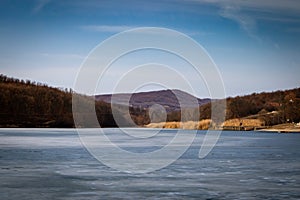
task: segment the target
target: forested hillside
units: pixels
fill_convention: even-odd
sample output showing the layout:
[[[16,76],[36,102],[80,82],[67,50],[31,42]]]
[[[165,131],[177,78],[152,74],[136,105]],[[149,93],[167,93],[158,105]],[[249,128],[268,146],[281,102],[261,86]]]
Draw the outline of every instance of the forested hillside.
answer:
[[[0,75],[0,127],[74,127],[72,108],[72,95],[74,94],[71,90],[65,89],[64,90],[47,86],[47,85],[26,80],[26,81],[8,77],[4,75]],[[260,119],[267,125],[271,125],[289,122],[300,122],[300,88],[288,90],[247,95],[227,98],[226,119]],[[149,113],[147,107],[139,106],[129,106],[130,117],[128,114],[127,109],[124,105],[113,104],[117,107],[117,114],[119,121],[118,125],[128,127],[136,125],[145,125],[150,123]],[[116,127],[117,125],[113,116],[110,104],[102,101],[95,101],[94,98],[78,94],[79,99],[83,109],[85,105],[95,105],[96,112],[98,121],[102,127]],[[89,124],[88,120],[93,115],[86,110],[82,109],[81,114],[82,118],[79,124],[82,127],[98,127],[94,124]],[[200,120],[205,119],[210,119],[211,111],[211,102],[200,106]],[[167,112],[167,121],[181,121],[180,111]],[[191,113],[195,112],[191,109]],[[130,122],[131,120],[135,123]]]
[[[63,90],[56,88],[50,87],[44,84],[33,82],[26,80],[26,81],[8,77],[4,75],[0,75],[0,103],[1,107],[0,114],[0,127],[74,127],[74,124],[72,112],[72,91],[67,89]],[[96,108],[98,119],[102,127],[115,127],[116,125],[112,117],[110,105],[103,102],[96,102]],[[81,95],[81,103],[84,104],[94,101],[92,98]]]
[[[30,127],[72,127],[73,125],[71,98],[71,91],[62,91],[56,88],[52,88],[42,84],[29,81],[29,80],[26,81],[7,77],[3,75],[0,75],[0,103],[1,107],[0,116],[0,125],[3,126]]]
[[[288,90],[282,91],[268,92],[258,93],[254,93],[250,95],[231,97],[226,99],[227,104],[226,113],[226,119],[244,118],[253,119],[260,119],[264,121],[266,125],[271,125],[284,123],[291,122],[300,122],[300,88],[295,89]],[[209,103],[200,107],[201,113],[201,119],[210,119],[211,106]]]

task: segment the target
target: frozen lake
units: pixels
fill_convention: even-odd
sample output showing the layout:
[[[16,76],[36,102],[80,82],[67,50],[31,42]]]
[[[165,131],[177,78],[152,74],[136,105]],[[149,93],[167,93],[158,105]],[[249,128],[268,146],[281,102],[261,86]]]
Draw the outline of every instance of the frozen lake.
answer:
[[[159,170],[144,174],[135,174],[125,173],[108,167],[97,160],[83,147],[75,129],[0,129],[0,199],[6,200],[25,199],[73,199],[182,199],[300,199],[300,134],[285,134],[223,131],[221,137],[213,150],[203,159],[198,158],[199,149],[206,131],[199,131],[192,145],[185,154],[172,164]],[[113,141],[119,142],[124,149],[135,152],[152,150],[158,147],[151,143],[144,147],[136,145],[118,133],[119,129],[105,129],[108,135],[113,135]],[[161,144],[167,143],[169,139],[174,136],[175,130],[163,130],[160,134],[165,136],[159,139]],[[148,128],[148,132],[154,131]],[[142,129],[136,131],[146,131]]]

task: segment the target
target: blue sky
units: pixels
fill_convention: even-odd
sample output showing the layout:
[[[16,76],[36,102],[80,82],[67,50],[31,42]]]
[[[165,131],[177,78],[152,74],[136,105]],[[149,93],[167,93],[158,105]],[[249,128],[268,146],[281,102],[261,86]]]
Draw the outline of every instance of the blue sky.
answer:
[[[257,92],[300,87],[300,36],[300,1],[288,0],[284,1],[278,0],[230,0],[226,1],[216,0],[169,0],[149,1],[135,0],[121,1],[111,0],[107,1],[55,0],[1,0],[0,5],[0,73],[19,78],[33,80],[57,87],[72,88],[79,68],[84,59],[95,46],[109,37],[122,31],[138,27],[162,27],[176,30],[185,33],[204,47],[218,67],[223,79],[227,96],[234,96]],[[125,63],[119,62],[119,69],[124,64],[124,70],[129,62]],[[110,92],[111,88],[107,82],[108,88],[103,92]],[[185,70],[183,65],[176,70]],[[208,96],[205,93],[197,96]]]

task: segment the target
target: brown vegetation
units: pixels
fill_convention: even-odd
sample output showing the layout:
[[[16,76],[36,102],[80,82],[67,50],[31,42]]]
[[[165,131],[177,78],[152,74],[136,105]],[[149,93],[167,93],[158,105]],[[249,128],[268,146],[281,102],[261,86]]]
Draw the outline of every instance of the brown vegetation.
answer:
[[[258,119],[229,119],[231,120],[227,120],[222,124],[223,128],[225,126],[240,127],[238,126],[245,127],[259,127],[264,125],[264,122],[262,120]]]
[[[300,88],[289,90],[272,92],[266,93],[266,92],[258,94],[254,93],[250,95],[243,96],[239,96],[234,98],[231,97],[226,99],[226,121],[222,124],[218,124],[217,128],[222,128],[223,126],[232,127],[255,127],[270,126],[290,122],[296,122],[296,123],[300,121]],[[207,103],[200,107],[200,122],[206,119],[211,119],[211,103]],[[180,112],[174,112],[168,114],[168,121],[180,121]],[[174,123],[168,122],[172,127],[177,126],[179,129],[178,123],[174,126]],[[219,100],[215,100],[214,103],[217,104]],[[151,124],[150,127],[153,127],[157,125]],[[200,127],[199,129],[208,129],[206,128]],[[193,122],[193,124],[197,124],[197,122]],[[192,127],[196,126],[189,126]]]
[[[0,103],[1,107],[0,116],[0,126],[32,127],[38,127],[42,126],[49,127],[53,126],[58,127],[73,127],[72,110],[71,101],[72,91],[68,90],[63,91],[59,89],[49,87],[43,84],[15,79],[0,75]]]
[[[195,129],[202,130],[206,130],[210,128],[212,124],[212,121],[209,119],[205,119],[207,120],[202,120],[198,122],[193,121],[181,122],[165,122],[155,123],[151,123],[147,125],[145,125],[145,127],[150,128],[158,128],[175,129],[179,129],[177,128],[184,129],[188,129],[190,130]]]
[[[0,75],[0,127],[74,127],[72,108],[72,96],[74,93],[72,90],[55,88],[39,83],[11,78],[4,75]],[[254,93],[250,95],[226,98],[226,121],[223,126],[259,126],[263,125],[268,126],[290,122],[300,122],[300,88],[290,90],[262,93],[258,94]],[[211,104],[210,102],[200,106],[199,110],[192,108],[184,108],[186,119],[191,119],[200,109],[200,115],[199,119],[192,119],[196,122],[186,121],[181,123],[182,120],[181,111],[174,110],[167,112],[167,123],[160,123],[150,124],[149,110],[142,106],[131,106],[128,113],[128,108],[123,105],[114,104],[117,108],[118,125],[131,127],[136,125],[141,126],[148,124],[147,127],[153,127],[195,129],[207,129],[211,127],[220,127],[221,124],[216,125],[215,122],[211,122]],[[112,109],[110,104],[102,101],[95,101],[93,97],[76,94],[79,98],[79,102],[82,107],[81,113],[80,126],[85,127],[98,127],[98,121],[102,127],[116,127],[117,125],[115,118],[112,114]],[[87,105],[95,105],[97,117],[97,125],[94,123],[89,124],[89,117],[92,117],[91,111],[84,110]],[[215,104],[222,100],[214,100]],[[144,92],[143,97],[148,96]],[[164,92],[169,94],[169,91]]]
[[[32,82],[28,80],[27,81],[11,78],[0,74],[0,105],[1,109],[0,114],[0,127],[74,127],[74,124],[72,110],[72,97],[73,93],[72,90],[66,90],[50,87],[44,84]],[[93,98],[78,94],[80,100],[80,104],[83,108],[90,103],[95,103],[97,118],[101,126],[102,127],[115,127],[116,124],[113,118],[110,105],[104,102],[94,102]],[[81,127],[94,127],[94,124],[88,124],[88,118],[92,114],[84,110],[79,114],[83,117]]]
[[[226,99],[227,108],[226,109],[226,119],[243,118],[256,118],[261,120],[265,122],[265,125],[272,125],[284,123],[289,122],[300,122],[300,87],[295,89],[288,90],[282,91],[270,92],[268,93],[264,92],[259,94],[255,93],[251,94],[251,95],[232,97]],[[209,103],[204,105],[200,109],[201,115],[201,119],[210,118],[211,110],[211,104]]]

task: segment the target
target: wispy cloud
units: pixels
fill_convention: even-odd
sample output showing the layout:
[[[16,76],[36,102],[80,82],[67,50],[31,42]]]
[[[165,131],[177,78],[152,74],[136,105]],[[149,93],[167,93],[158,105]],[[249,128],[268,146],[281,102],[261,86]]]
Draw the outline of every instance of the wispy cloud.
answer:
[[[189,36],[203,36],[201,37],[207,36],[216,35],[214,34],[216,33],[207,31],[203,31],[189,30],[186,29],[182,30],[178,30],[185,34]]]
[[[34,7],[32,12],[35,14],[41,11],[45,6],[47,4],[51,1],[49,0],[37,0],[35,7]]]
[[[219,8],[219,15],[223,17],[234,21],[238,23],[243,30],[251,37],[255,39],[260,41],[260,38],[256,35],[257,23],[258,20],[269,20],[283,22],[295,22],[295,16],[299,17],[300,13],[300,1],[296,0],[284,0],[286,1],[278,0],[226,0],[228,1],[220,0],[191,0],[189,1],[197,2],[201,4],[209,4],[214,5]]]
[[[223,5],[231,5],[244,9],[259,11],[272,12],[282,13],[295,14],[300,14],[300,1],[298,0],[262,0],[226,0],[228,1],[220,0],[192,0],[190,1],[203,2],[212,4]]]
[[[219,14],[223,17],[229,19],[230,19],[238,23],[240,26],[249,36],[258,41],[261,41],[259,37],[255,34],[256,30],[256,20],[252,17],[242,12],[240,7],[226,5],[222,7],[222,9]]]
[[[90,31],[98,32],[102,32],[115,33],[120,32],[134,28],[137,28],[134,26],[130,26],[122,25],[118,26],[110,25],[88,25],[86,26],[81,26],[82,29]]]
[[[89,25],[85,26],[81,26],[80,28],[84,30],[96,32],[116,33],[117,33],[128,30],[137,28],[141,28],[140,32],[146,34],[166,34],[166,32],[157,32],[157,30],[145,29],[141,29],[144,27],[135,26],[119,25],[121,26],[107,25]],[[199,31],[184,29],[179,29],[181,30],[176,30],[178,31],[183,33],[189,36],[203,36],[212,35],[215,33],[203,31]],[[174,29],[175,31],[176,29],[176,28]]]
[[[40,53],[40,55],[44,57],[57,58],[72,59],[85,59],[86,57],[82,55],[76,54],[60,54],[44,53]]]

